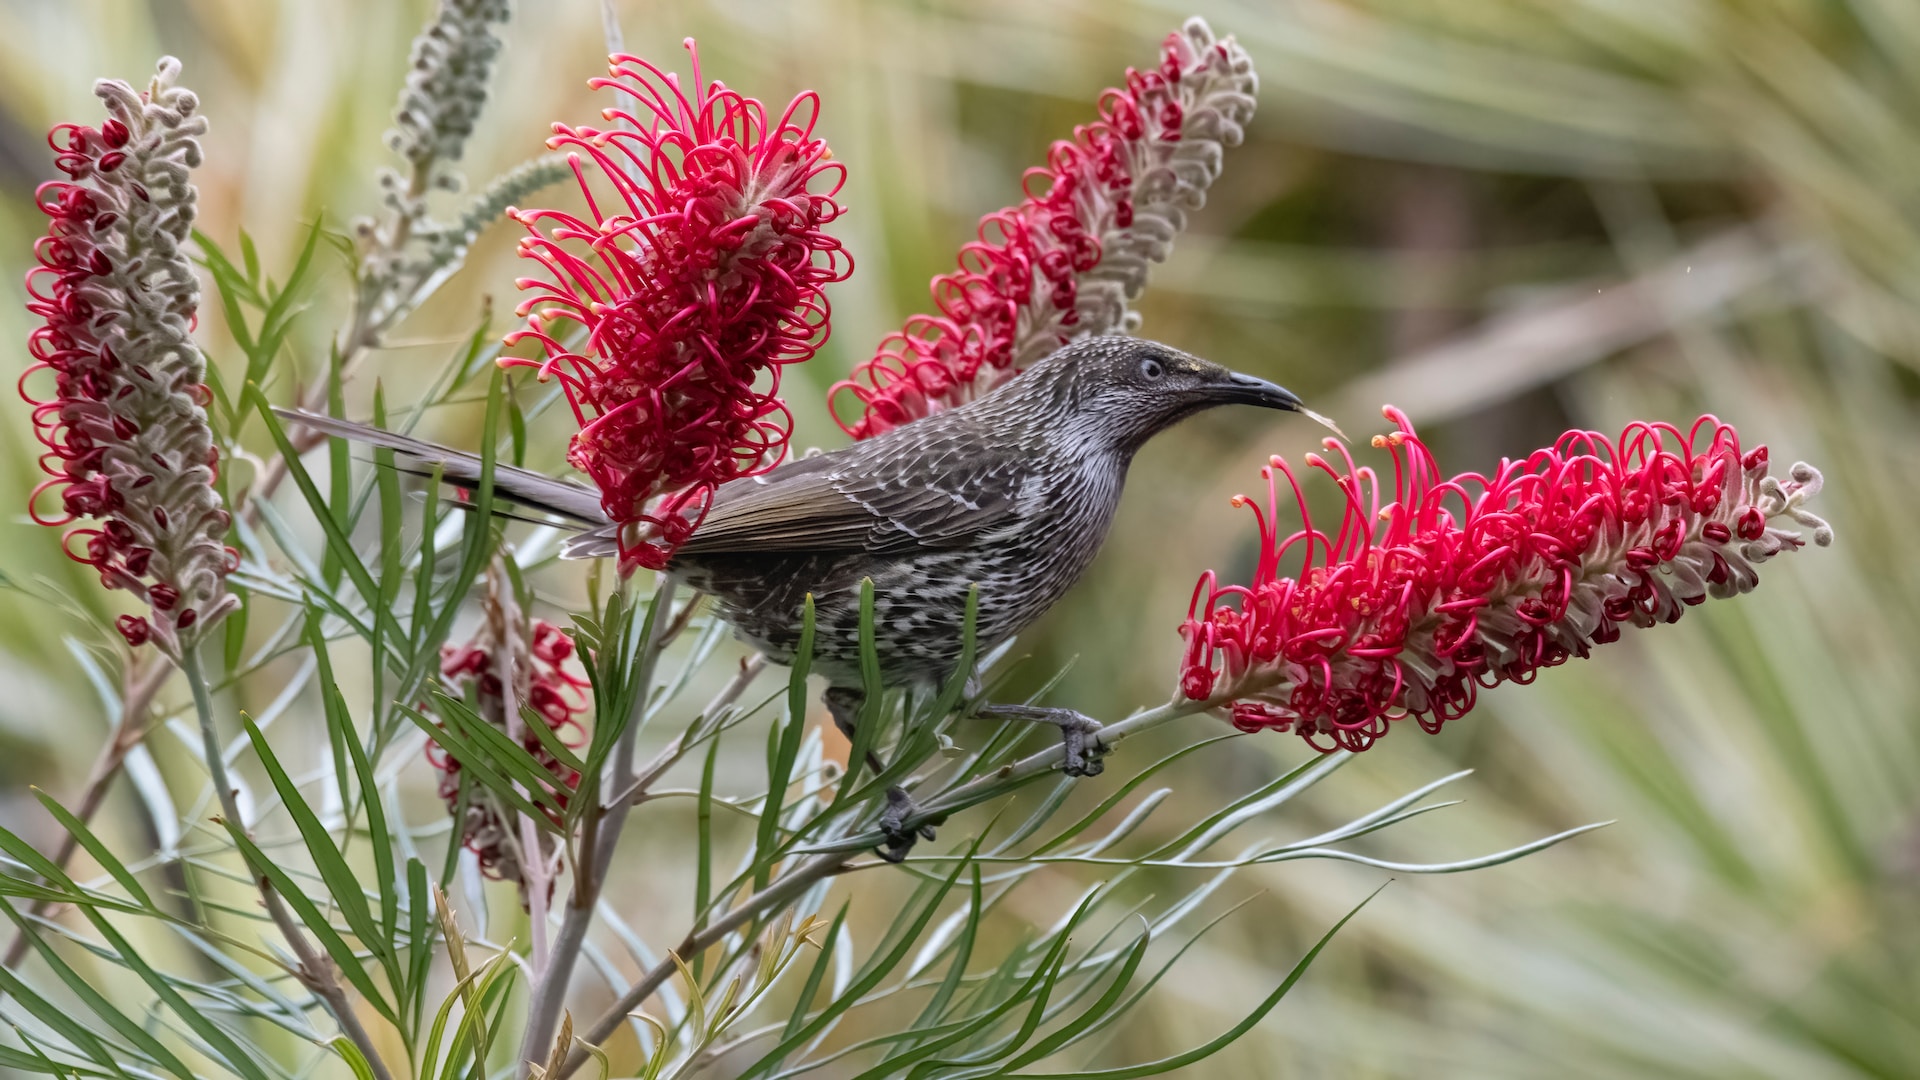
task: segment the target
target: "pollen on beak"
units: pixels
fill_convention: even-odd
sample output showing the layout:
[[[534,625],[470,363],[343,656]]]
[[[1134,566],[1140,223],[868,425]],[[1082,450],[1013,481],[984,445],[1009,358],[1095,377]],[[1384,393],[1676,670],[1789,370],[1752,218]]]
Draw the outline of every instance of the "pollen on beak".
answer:
[[[1229,403],[1250,405],[1299,413],[1323,425],[1345,441],[1344,433],[1328,418],[1306,407],[1297,395],[1283,387],[1269,381],[1245,374],[1235,372],[1229,374],[1226,384],[1221,389],[1221,397]]]

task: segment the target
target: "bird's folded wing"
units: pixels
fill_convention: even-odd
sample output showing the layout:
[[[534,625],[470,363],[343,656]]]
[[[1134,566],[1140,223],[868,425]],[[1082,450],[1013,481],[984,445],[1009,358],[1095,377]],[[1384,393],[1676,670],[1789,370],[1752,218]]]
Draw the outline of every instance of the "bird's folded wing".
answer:
[[[678,551],[688,555],[742,553],[861,551],[889,554],[968,546],[986,532],[1008,525],[1033,476],[1030,458],[988,453],[960,462],[943,462],[932,468],[873,468],[861,460],[802,459],[763,476],[735,481],[721,488],[705,521]]]

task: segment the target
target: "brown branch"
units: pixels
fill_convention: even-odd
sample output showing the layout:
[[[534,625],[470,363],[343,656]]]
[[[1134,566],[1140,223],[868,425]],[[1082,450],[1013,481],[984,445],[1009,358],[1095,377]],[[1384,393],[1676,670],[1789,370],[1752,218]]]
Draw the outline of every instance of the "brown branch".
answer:
[[[135,658],[127,660],[120,714],[109,738],[96,757],[74,815],[84,825],[90,824],[132,749],[139,744],[145,733],[148,713],[153,699],[172,671],[171,665],[156,655],[143,668]],[[22,960],[29,943],[28,934],[23,930],[16,935],[0,964],[10,971]],[[68,832],[52,857],[55,866],[64,871],[78,848],[78,838]],[[29,908],[30,917],[47,916],[58,906],[54,901],[38,900]]]
[[[816,856],[794,871],[743,901],[740,906],[702,930],[688,935],[667,959],[652,968],[611,1007],[604,1012],[580,1038],[584,1044],[597,1045],[612,1035],[629,1013],[646,1002],[677,970],[674,957],[689,961],[764,911],[789,902],[820,880],[853,869],[847,865],[860,852],[834,852]],[[564,1080],[588,1060],[589,1054],[578,1049],[568,1060],[565,1072],[549,1080]]]
[[[633,802],[624,798],[600,801],[584,815],[574,879],[561,927],[551,946],[548,964],[531,991],[519,1060],[519,1074],[523,1079],[551,1047],[572,975],[588,933],[613,854]],[[643,645],[632,674],[634,696],[629,717],[612,754],[611,769],[613,790],[625,791],[633,772],[634,743],[649,700],[653,679],[668,625],[659,612],[671,610],[675,585],[671,578],[663,578],[652,599],[655,611],[651,637]]]
[[[340,983],[330,959],[315,950],[264,874],[250,866],[268,912],[300,962],[295,973],[302,983],[323,1000],[343,1034],[360,1050],[378,1080],[393,1080],[372,1038],[360,1021]],[[211,693],[193,646],[183,650],[178,666],[188,682],[202,734],[202,745],[208,771],[225,820],[236,830],[245,830],[245,820],[239,812],[234,789],[227,773],[213,715]]]

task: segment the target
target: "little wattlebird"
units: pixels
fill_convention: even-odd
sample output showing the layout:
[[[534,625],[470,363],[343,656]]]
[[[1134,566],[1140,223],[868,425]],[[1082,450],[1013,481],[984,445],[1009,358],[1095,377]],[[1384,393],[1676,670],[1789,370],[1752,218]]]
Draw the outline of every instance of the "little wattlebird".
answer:
[[[667,574],[713,597],[739,637],[777,662],[791,662],[801,639],[806,596],[816,601],[813,667],[829,682],[823,701],[849,738],[864,698],[859,656],[862,581],[873,581],[873,636],[886,688],[933,688],[951,677],[960,659],[969,592],[978,589],[975,641],[982,652],[1006,641],[1047,612],[1088,568],[1105,539],[1133,456],[1152,436],[1194,413],[1230,403],[1309,413],[1289,390],[1157,343],[1115,335],[1071,343],[976,401],[905,424],[847,448],[795,459],[760,475],[737,479],[718,487],[708,515],[667,564]],[[617,556],[620,525],[608,521],[595,491],[530,471],[495,465],[495,494],[584,528],[562,548],[566,558]],[[281,414],[323,432],[391,449],[457,485],[472,486],[480,477],[478,457],[373,428],[305,413]],[[1065,773],[1084,776],[1100,772],[1099,723],[1069,708],[983,704],[975,716],[1048,722],[1063,733]],[[911,800],[896,786],[880,821],[892,860],[903,857],[914,841]]]

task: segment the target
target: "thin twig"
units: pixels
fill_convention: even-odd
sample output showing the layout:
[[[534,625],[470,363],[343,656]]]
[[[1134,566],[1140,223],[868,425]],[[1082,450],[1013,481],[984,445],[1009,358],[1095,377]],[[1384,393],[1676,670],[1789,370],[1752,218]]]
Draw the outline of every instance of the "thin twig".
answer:
[[[145,735],[149,706],[173,669],[164,659],[156,655],[144,668],[132,657],[126,662],[121,709],[113,730],[95,760],[74,815],[84,825],[91,823],[127,756]],[[22,930],[12,941],[0,965],[9,970],[15,968],[23,957],[29,944],[28,935]],[[68,832],[51,858],[55,866],[64,871],[78,849],[77,835]],[[29,909],[30,918],[48,916],[58,904],[38,899]]]
[[[366,1028],[361,1023],[339,981],[332,961],[314,948],[265,875],[254,869],[253,873],[267,910],[298,959],[296,974],[301,983],[323,1000],[344,1035],[352,1042],[368,1062],[377,1080],[392,1080],[392,1076]],[[207,766],[223,815],[237,829],[244,829],[246,824],[240,813],[234,789],[224,763],[223,750],[214,719],[210,692],[195,647],[183,649],[179,666],[190,687],[201,731]]]
[[[651,969],[579,1037],[584,1044],[597,1045],[610,1036],[633,1010],[644,1004],[678,970],[673,958],[691,959],[765,911],[785,904],[819,881],[851,869],[847,865],[854,853],[836,853],[814,856],[797,869],[749,897],[738,907],[700,931],[688,935],[669,957]],[[589,1055],[583,1050],[576,1050],[559,1080],[563,1080],[588,1060]],[[889,865],[876,861],[870,865]]]
[[[608,802],[622,802],[637,803],[645,799],[652,784],[682,758],[686,751],[686,739],[684,735],[674,737],[646,766],[639,770],[630,783]],[[696,724],[717,718],[741,696],[767,664],[765,654],[755,653],[740,661],[740,669],[703,709],[696,719]]]
[[[522,1079],[530,1075],[529,1065],[545,1060],[554,1037],[571,978],[586,939],[614,849],[633,803],[628,799],[602,802],[588,811],[581,832],[580,855],[561,928],[552,943],[548,968],[540,974],[530,997],[518,1068]],[[612,754],[610,790],[625,791],[632,775],[635,739],[646,712],[675,590],[673,579],[663,578],[653,597],[653,632],[643,645],[632,674],[634,696],[628,719]]]
[[[805,862],[752,896],[704,929],[688,935],[674,954],[687,962],[751,920],[791,900],[822,879],[867,865],[887,865],[882,863],[852,864],[852,859],[886,840],[877,830],[813,849]],[[908,830],[995,797],[1033,777],[1057,769],[1064,755],[1064,746],[1057,744],[950,790],[929,801],[904,824]],[[585,1044],[598,1044],[611,1035],[632,1011],[643,1006],[677,969],[672,957],[653,967],[579,1037]],[[1179,699],[1103,727],[1097,736],[1102,751],[1110,750],[1125,738],[1216,707],[1222,702]],[[570,1057],[563,1080],[589,1059],[582,1050]]]

